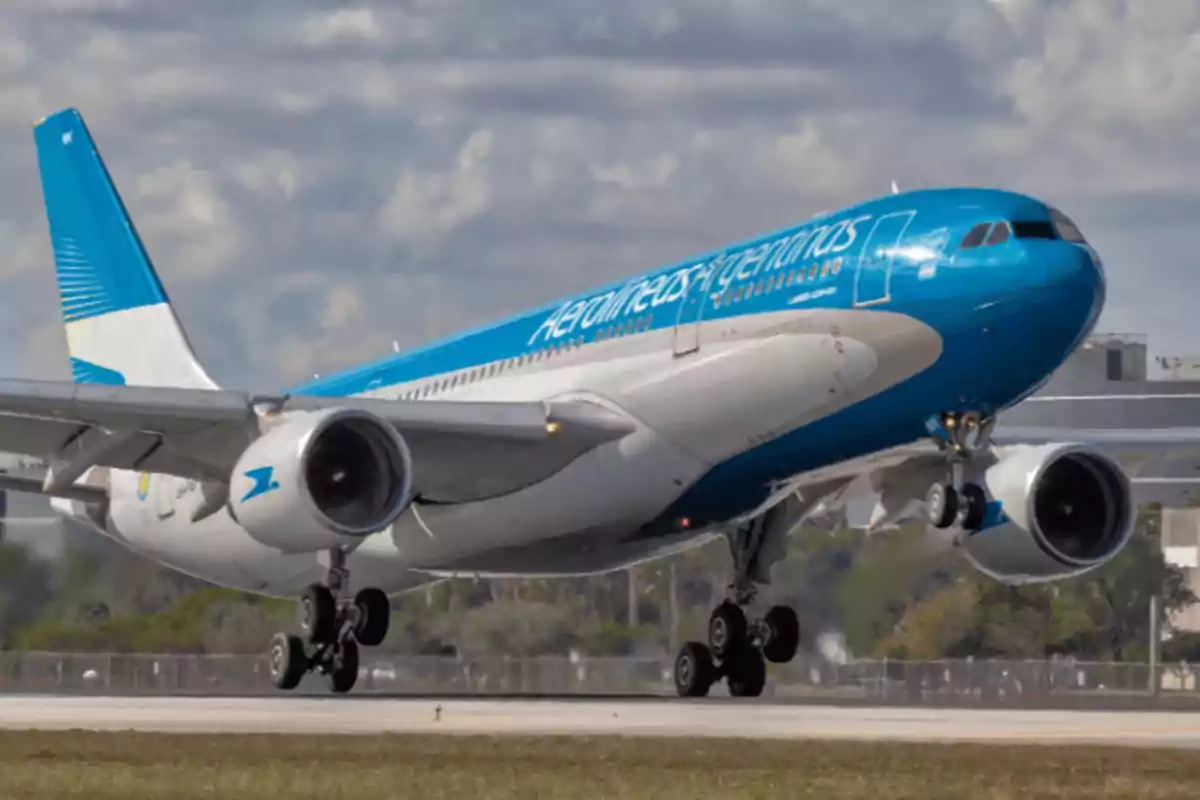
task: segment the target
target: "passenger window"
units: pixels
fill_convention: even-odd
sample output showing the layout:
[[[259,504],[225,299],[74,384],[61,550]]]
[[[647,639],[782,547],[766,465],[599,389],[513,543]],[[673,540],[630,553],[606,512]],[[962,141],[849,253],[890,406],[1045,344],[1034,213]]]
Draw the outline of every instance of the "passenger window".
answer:
[[[1008,241],[1010,233],[1009,223],[1002,221],[995,224],[986,239],[984,244],[988,246],[1001,244]]]
[[[837,275],[840,271],[842,264],[842,257],[838,257],[834,259],[832,270],[832,274]]]
[[[981,223],[972,228],[965,236],[960,244],[960,249],[967,249],[980,246],[984,242],[990,227],[990,223]]]

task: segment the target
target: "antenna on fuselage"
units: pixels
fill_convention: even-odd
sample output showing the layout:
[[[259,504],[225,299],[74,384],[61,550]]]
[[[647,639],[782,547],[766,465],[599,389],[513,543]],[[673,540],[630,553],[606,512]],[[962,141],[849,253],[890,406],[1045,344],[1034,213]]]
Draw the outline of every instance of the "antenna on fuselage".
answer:
[[[892,179],[891,184],[891,190],[893,195],[899,194],[899,189],[896,181]]]

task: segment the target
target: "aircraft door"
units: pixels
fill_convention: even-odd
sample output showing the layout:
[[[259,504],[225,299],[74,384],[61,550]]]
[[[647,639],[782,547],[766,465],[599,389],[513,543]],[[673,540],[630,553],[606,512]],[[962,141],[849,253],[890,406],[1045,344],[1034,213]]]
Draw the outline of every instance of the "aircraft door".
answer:
[[[708,299],[709,289],[725,262],[725,254],[721,255],[711,263],[707,274],[702,273],[695,279],[689,282],[687,292],[681,300],[674,331],[674,341],[673,348],[675,356],[682,356],[697,351],[699,347],[700,326]]]
[[[855,307],[881,304],[890,301],[890,281],[895,251],[917,212],[910,210],[881,216],[872,228],[861,250],[855,277],[854,294]]]

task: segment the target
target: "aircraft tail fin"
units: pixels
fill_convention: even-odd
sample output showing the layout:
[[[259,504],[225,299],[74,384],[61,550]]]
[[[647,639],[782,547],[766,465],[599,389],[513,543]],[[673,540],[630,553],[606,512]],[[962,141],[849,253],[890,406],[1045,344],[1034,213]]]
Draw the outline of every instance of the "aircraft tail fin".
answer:
[[[34,129],[40,174],[74,382],[188,388],[217,388],[198,361],[80,112],[69,107],[38,122]]]

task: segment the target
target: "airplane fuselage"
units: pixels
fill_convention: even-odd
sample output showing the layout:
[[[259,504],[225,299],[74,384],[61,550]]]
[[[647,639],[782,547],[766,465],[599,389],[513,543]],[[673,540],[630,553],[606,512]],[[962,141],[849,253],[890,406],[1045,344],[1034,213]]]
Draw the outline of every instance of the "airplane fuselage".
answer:
[[[367,537],[349,559],[354,582],[396,593],[445,573],[565,575],[597,572],[660,555],[764,507],[790,478],[922,439],[933,416],[952,411],[997,412],[1020,401],[1046,380],[1091,329],[1104,303],[1104,279],[1099,261],[1086,243],[1043,235],[1058,213],[1030,197],[993,190],[951,188],[887,196],[811,220],[806,223],[546,305],[507,320],[292,389],[292,393],[416,400],[543,400],[584,396],[633,420],[636,432],[590,451],[547,479],[500,497],[474,502],[415,502],[391,529]],[[293,597],[320,572],[316,555],[282,555],[249,537],[225,511],[193,524],[190,511],[202,500],[196,483],[168,476],[113,471],[109,517],[101,528],[151,558],[204,579],[249,591]],[[964,237],[980,223],[1019,223],[1005,241],[963,248]]]

